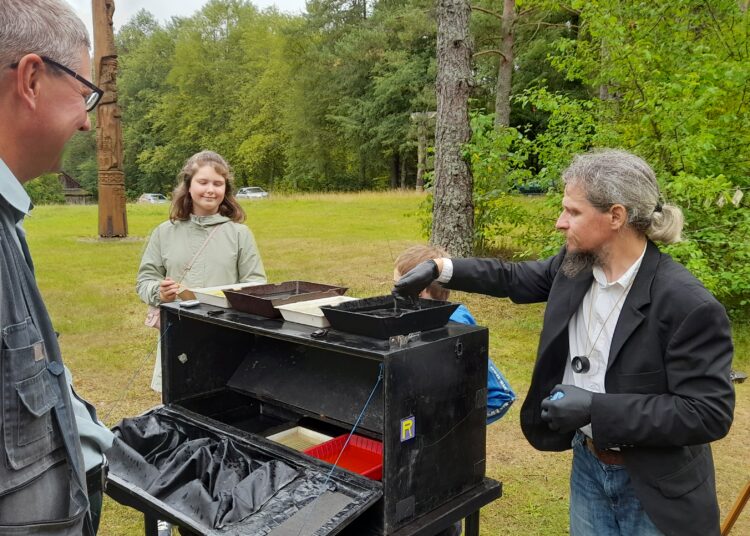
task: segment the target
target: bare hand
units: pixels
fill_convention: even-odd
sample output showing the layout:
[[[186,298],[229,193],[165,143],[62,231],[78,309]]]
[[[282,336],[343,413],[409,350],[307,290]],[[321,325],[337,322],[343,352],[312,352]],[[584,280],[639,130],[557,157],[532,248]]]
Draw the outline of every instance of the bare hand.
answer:
[[[159,282],[159,294],[161,302],[166,303],[176,301],[179,290],[180,285],[169,278],[167,278]]]

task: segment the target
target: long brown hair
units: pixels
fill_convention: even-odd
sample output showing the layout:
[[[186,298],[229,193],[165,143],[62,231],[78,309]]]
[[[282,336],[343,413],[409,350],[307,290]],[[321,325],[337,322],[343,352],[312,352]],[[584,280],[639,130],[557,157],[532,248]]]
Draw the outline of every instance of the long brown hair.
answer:
[[[184,221],[189,219],[193,209],[193,202],[189,192],[192,179],[195,173],[203,166],[210,165],[214,171],[225,178],[225,195],[219,207],[219,213],[237,223],[245,222],[246,214],[234,196],[233,191],[234,176],[229,165],[223,157],[216,152],[205,150],[195,154],[188,158],[178,176],[178,183],[174,191],[170,211],[170,221],[180,220]]]

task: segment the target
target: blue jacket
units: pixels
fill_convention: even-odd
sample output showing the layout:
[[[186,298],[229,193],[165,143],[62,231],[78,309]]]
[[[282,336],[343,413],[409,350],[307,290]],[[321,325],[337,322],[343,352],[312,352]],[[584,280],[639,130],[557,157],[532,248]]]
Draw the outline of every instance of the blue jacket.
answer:
[[[488,425],[500,419],[508,410],[516,398],[516,395],[510,386],[508,381],[488,356],[488,370],[487,383],[488,389],[487,412],[487,423]],[[449,319],[458,323],[472,325],[476,325],[476,321],[468,310],[464,305],[460,305]]]

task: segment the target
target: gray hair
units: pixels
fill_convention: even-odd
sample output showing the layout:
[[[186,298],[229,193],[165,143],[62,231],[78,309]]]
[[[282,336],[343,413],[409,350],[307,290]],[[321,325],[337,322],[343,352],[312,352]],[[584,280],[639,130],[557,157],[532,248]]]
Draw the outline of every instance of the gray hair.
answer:
[[[641,158],[625,151],[610,149],[602,149],[575,156],[572,163],[562,174],[563,183],[581,187],[590,203],[599,210],[605,211],[615,204],[622,204],[627,212],[629,226],[652,240],[667,244],[680,241],[684,221],[682,212],[679,207],[661,202],[659,189],[655,174],[649,165]]]
[[[64,0],[0,0],[0,68],[4,68],[21,59],[24,55],[32,53],[48,57],[74,70],[82,69],[80,62],[82,48],[90,49],[90,41],[85,25]]]

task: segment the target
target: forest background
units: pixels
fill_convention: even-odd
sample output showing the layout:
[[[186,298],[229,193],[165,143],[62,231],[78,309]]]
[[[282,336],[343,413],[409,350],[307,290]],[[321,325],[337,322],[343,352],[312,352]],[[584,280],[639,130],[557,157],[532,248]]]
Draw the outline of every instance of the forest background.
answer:
[[[559,174],[574,154],[598,146],[621,147],[643,156],[656,169],[665,198],[686,210],[686,240],[667,249],[721,299],[736,321],[750,308],[750,219],[744,194],[750,186],[750,0],[678,0],[646,2],[603,0],[557,2],[549,0],[477,0],[472,3],[471,34],[474,43],[470,106],[473,136],[463,151],[473,173],[474,251],[518,259],[545,255],[559,246],[560,237],[550,232],[551,222],[512,200],[515,190],[547,192],[550,204],[559,203]],[[263,186],[273,191],[349,191],[415,187],[417,172],[418,131],[434,126],[413,118],[429,116],[436,106],[436,8],[434,0],[309,0],[306,14],[291,17],[273,9],[261,10],[244,0],[212,0],[193,16],[161,24],[143,10],[116,33],[120,70],[118,85],[124,135],[126,191],[131,200],[143,192],[171,192],[179,165],[189,155],[205,147],[219,151],[233,164],[238,185]],[[95,132],[75,136],[65,157],[64,170],[96,196]],[[28,186],[37,203],[60,195],[53,181],[43,179]],[[424,204],[425,234],[429,235],[430,197]],[[508,118],[494,113],[508,107]]]

